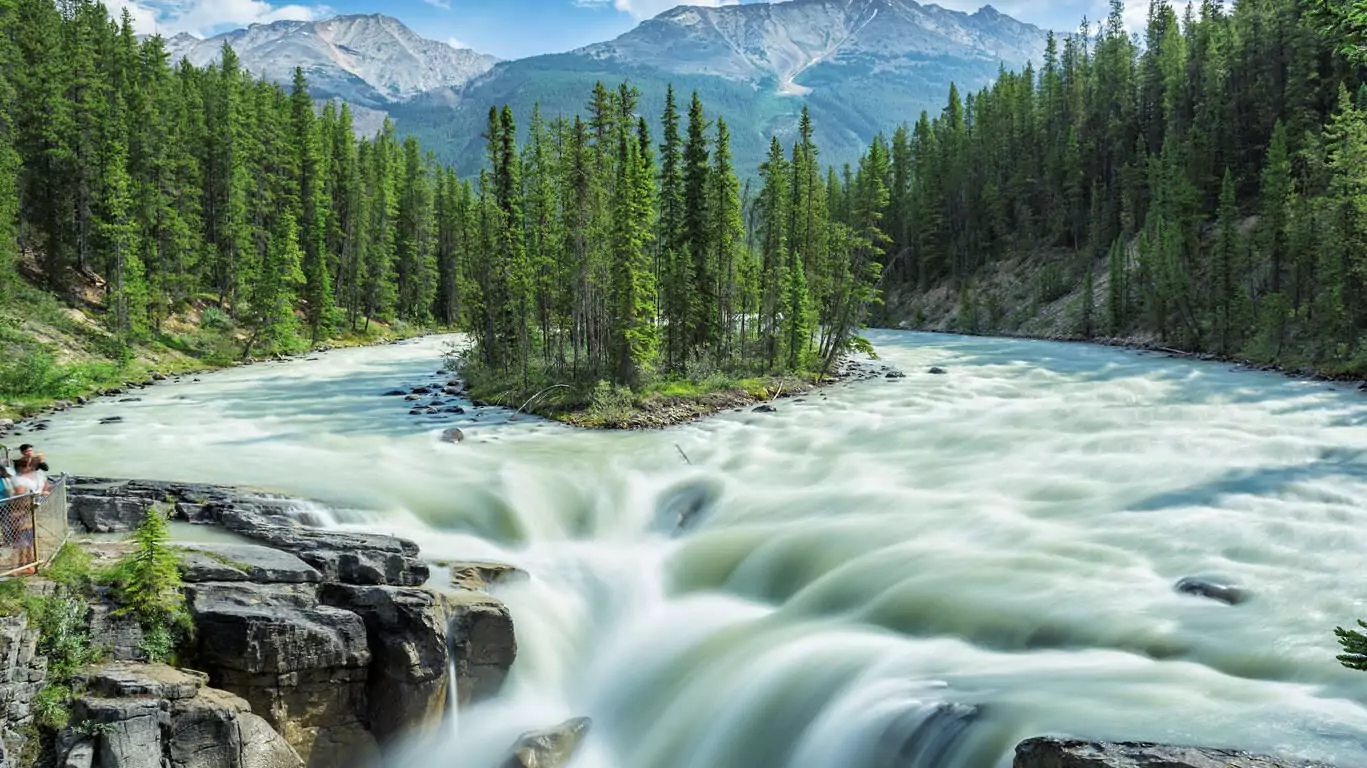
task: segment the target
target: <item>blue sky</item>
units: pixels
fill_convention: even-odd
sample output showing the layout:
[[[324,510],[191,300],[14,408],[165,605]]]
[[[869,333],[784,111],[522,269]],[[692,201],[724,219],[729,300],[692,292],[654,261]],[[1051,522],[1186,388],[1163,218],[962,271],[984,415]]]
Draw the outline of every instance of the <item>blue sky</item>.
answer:
[[[424,37],[452,42],[507,59],[567,50],[616,37],[641,21],[676,5],[680,0],[337,0],[278,2],[271,0],[105,0],[114,9],[126,7],[132,10],[140,32],[160,31],[164,34],[187,32],[203,36],[250,24],[286,19],[310,19],[345,13],[383,13],[397,17]],[[1096,21],[1106,14],[1107,0],[995,0],[996,8],[1019,19],[1057,30],[1074,30],[1084,14]],[[984,0],[938,0],[939,5],[969,11],[976,10]],[[1127,16],[1137,23],[1143,20],[1148,0],[1132,0]],[[692,0],[695,5],[731,4],[737,0]]]

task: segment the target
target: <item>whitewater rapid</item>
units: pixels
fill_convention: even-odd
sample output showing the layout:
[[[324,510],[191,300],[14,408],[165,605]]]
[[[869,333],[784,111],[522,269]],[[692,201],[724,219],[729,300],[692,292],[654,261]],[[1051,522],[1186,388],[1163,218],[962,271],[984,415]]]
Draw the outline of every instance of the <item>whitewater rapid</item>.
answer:
[[[1367,675],[1338,667],[1332,629],[1367,616],[1360,573],[1367,532],[1367,397],[1348,388],[1092,346],[876,331],[871,337],[884,361],[909,377],[852,383],[778,404],[778,414],[734,413],[660,432],[598,433],[484,411],[460,417],[416,417],[384,391],[433,378],[446,338],[228,370],[137,392],[138,403],[100,402],[54,419],[50,431],[33,436],[58,469],[82,474],[255,485],[323,501],[328,524],[412,537],[430,560],[496,559],[524,568],[532,578],[499,588],[516,621],[520,654],[503,696],[461,714],[460,725],[391,758],[394,768],[489,768],[521,731],[587,715],[595,721],[576,765],[582,768],[986,768],[1008,765],[1015,742],[1042,733],[1224,745],[1355,765],[1367,762]],[[1252,599],[1235,607],[1173,592],[1185,576],[1219,576],[1247,588]],[[454,424],[467,432],[464,444],[442,444],[437,433]],[[687,532],[675,531],[680,510],[700,509]]]

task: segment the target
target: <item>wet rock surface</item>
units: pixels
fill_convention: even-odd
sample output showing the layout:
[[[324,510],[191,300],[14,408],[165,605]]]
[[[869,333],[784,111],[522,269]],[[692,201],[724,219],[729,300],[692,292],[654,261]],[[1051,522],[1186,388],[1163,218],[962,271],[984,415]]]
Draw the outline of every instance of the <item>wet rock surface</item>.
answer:
[[[501,768],[562,768],[570,763],[578,747],[589,731],[592,721],[588,718],[574,718],[551,728],[524,733],[513,746]]]
[[[488,561],[470,561],[451,564],[449,570],[452,585],[461,589],[473,591],[484,591],[496,584],[523,580],[528,578],[528,573],[508,564]]]
[[[486,594],[468,590],[441,596],[447,617],[449,653],[455,669],[458,704],[463,706],[494,696],[500,691],[517,653],[517,646],[512,618],[506,606],[500,601]]]
[[[1198,577],[1188,577],[1180,580],[1173,587],[1178,593],[1207,598],[1228,605],[1237,605],[1246,601],[1250,597],[1245,589],[1224,580]]]
[[[1333,768],[1325,764],[1256,755],[1233,750],[1178,746],[1135,742],[1097,742],[1071,739],[1035,738],[1017,745],[1013,768]]]

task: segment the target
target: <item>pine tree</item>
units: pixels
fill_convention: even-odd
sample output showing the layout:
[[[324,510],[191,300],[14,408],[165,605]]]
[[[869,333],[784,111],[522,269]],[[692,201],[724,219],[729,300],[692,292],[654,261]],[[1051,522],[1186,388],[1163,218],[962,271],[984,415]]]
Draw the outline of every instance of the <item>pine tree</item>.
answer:
[[[683,145],[679,127],[680,119],[672,85],[667,89],[665,109],[662,116],[663,140],[660,149],[660,188],[657,280],[661,289],[660,305],[664,325],[665,363],[669,370],[676,370],[682,363],[688,343],[687,334],[692,263],[687,257]]]
[[[714,218],[714,226],[711,236],[714,252],[710,260],[715,267],[716,286],[713,293],[717,298],[714,320],[719,333],[714,359],[724,368],[731,366],[740,355],[740,346],[744,340],[735,340],[734,335],[740,323],[737,314],[740,298],[738,294],[739,283],[737,270],[743,258],[744,236],[739,184],[732,166],[731,135],[724,118],[718,117],[711,175],[712,191],[708,206]]]
[[[305,283],[302,294],[311,342],[316,344],[332,331],[335,302],[327,255],[327,228],[325,167],[320,135],[307,82],[301,69],[296,66],[291,97],[291,142],[293,146],[293,175],[297,190],[295,213],[300,229]]]
[[[1242,260],[1241,255],[1242,245],[1237,219],[1238,214],[1233,177],[1227,168],[1222,184],[1216,241],[1213,255],[1210,286],[1211,296],[1210,304],[1214,321],[1215,349],[1222,354],[1228,354],[1236,347],[1241,311],[1236,284],[1238,271]]]
[[[126,346],[146,328],[147,291],[133,206],[132,183],[127,170],[127,146],[121,132],[122,106],[118,99],[112,113],[113,124],[108,131],[101,159],[101,183],[94,210],[96,225],[95,239],[100,251],[108,256],[109,297],[114,319],[114,330]]]
[[[689,358],[706,353],[715,343],[718,330],[715,319],[717,277],[712,236],[714,230],[709,202],[711,166],[709,160],[710,149],[707,134],[708,123],[699,95],[694,92],[689,112],[687,138],[683,155],[684,199],[684,229],[683,234],[684,256],[690,266],[687,320],[687,339],[684,357]]]
[[[292,348],[296,341],[294,308],[298,290],[304,286],[305,277],[301,266],[304,256],[298,242],[299,231],[292,212],[286,211],[280,215],[277,230],[268,236],[268,243],[264,258],[252,282],[249,302],[251,334],[244,348],[243,357],[248,358],[255,347],[271,352]]]
[[[761,241],[759,337],[767,369],[774,370],[779,358],[780,320],[784,313],[788,263],[793,252],[788,248],[788,229],[791,220],[789,213],[791,202],[788,165],[781,145],[775,137],[771,142],[768,161],[760,168],[763,184],[759,200],[759,233]],[[795,294],[805,294],[805,274],[801,280],[801,290],[793,286]],[[795,295],[795,301],[800,305],[806,303],[802,295]],[[797,321],[803,316],[799,314],[789,318]]]

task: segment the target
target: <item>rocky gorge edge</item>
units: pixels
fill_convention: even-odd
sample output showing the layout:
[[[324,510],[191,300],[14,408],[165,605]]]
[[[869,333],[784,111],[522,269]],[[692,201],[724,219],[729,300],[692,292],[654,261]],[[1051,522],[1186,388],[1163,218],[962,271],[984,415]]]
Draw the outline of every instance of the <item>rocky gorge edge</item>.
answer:
[[[505,605],[487,592],[493,584],[524,575],[507,564],[470,562],[451,565],[451,591],[424,589],[430,569],[413,542],[388,536],[319,530],[300,524],[293,512],[299,501],[247,489],[165,482],[75,478],[70,489],[72,531],[115,533],[132,530],[150,507],[184,522],[223,527],[254,543],[182,543],[182,576],[197,639],[180,660],[183,669],[143,663],[139,625],[114,614],[110,604],[90,605],[92,633],[106,645],[106,659],[76,677],[72,724],[58,735],[49,764],[62,768],[317,768],[374,765],[392,738],[436,727],[452,704],[463,706],[497,694],[517,654],[513,621]],[[1013,768],[1331,768],[1320,763],[1286,760],[1212,748],[1040,738],[1019,744]],[[46,677],[46,662],[37,651],[38,633],[20,616],[0,617],[0,731],[4,737],[0,768],[27,768],[23,735],[33,721],[33,702]],[[569,764],[592,724],[584,717],[522,735],[499,768],[558,768]]]
[[[87,617],[93,639],[103,650],[101,662],[75,675],[70,726],[59,732],[43,763],[65,768],[340,768],[375,765],[384,748],[400,735],[421,733],[440,724],[451,706],[463,706],[497,694],[517,653],[516,639],[509,610],[493,595],[465,588],[439,591],[425,588],[430,571],[413,542],[389,536],[316,530],[299,524],[290,513],[294,501],[253,491],[193,484],[74,478],[69,488],[71,532],[115,533],[133,530],[149,508],[181,521],[221,527],[252,543],[178,543],[187,608],[194,626],[191,642],[180,649],[179,669],[145,663],[141,626],[102,597],[91,599]],[[0,618],[0,734],[3,738],[2,768],[33,765],[34,706],[47,678],[47,661],[38,650],[39,632],[22,614]],[[127,545],[110,538],[80,542],[97,556]]]

